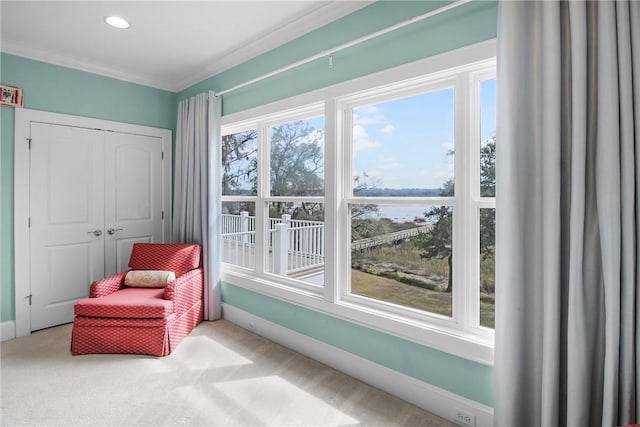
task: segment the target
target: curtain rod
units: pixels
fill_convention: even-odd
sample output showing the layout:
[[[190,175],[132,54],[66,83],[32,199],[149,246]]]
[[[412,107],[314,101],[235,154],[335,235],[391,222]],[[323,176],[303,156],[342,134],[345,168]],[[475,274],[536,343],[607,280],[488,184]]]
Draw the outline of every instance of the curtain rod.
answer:
[[[445,6],[407,20],[361,37],[327,50],[293,63],[242,83],[225,90],[216,93],[216,96],[221,96],[236,90],[250,85],[306,64],[321,58],[327,57],[329,61],[329,67],[333,67],[333,54],[346,49],[391,32],[415,23],[447,11],[472,1],[473,0],[457,0]]]

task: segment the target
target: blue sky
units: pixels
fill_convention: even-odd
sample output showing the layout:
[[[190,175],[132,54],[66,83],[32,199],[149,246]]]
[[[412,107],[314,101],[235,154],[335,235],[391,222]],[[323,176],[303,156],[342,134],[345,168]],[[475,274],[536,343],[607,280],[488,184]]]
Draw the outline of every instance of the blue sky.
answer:
[[[366,172],[375,186],[390,188],[438,188],[454,174],[453,156],[446,154],[454,148],[454,89],[444,89],[438,91],[369,106],[365,106],[354,109],[353,140],[354,138],[353,173],[359,176]],[[481,83],[481,138],[485,139],[495,135],[495,79]]]
[[[495,136],[496,132],[496,79],[481,81],[481,141]]]

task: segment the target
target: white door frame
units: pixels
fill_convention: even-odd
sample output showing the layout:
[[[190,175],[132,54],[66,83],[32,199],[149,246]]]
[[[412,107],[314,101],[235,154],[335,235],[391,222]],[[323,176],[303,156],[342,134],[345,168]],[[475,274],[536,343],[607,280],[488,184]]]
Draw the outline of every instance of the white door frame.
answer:
[[[172,195],[172,137],[171,130],[83,117],[22,108],[15,111],[15,155],[14,178],[14,243],[15,273],[15,317],[16,337],[25,336],[31,333],[31,315],[29,302],[30,286],[30,240],[29,233],[30,195],[30,171],[29,150],[30,126],[31,122],[37,122],[110,131],[158,137],[162,140],[162,147],[164,158],[162,176],[162,203],[164,212],[163,233],[163,241],[171,241]]]

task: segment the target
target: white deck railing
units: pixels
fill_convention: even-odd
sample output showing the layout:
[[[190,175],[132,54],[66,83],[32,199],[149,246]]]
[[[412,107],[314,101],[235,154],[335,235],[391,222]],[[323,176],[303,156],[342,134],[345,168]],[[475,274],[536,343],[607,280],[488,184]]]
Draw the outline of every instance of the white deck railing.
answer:
[[[280,218],[269,218],[268,242],[270,255],[268,265],[268,271],[281,275],[287,275],[322,267],[324,263],[324,222],[303,220],[292,220],[290,215],[285,214]],[[255,267],[255,217],[249,216],[248,212],[240,212],[240,215],[228,214],[222,214],[221,228],[224,247],[222,261],[250,268]]]

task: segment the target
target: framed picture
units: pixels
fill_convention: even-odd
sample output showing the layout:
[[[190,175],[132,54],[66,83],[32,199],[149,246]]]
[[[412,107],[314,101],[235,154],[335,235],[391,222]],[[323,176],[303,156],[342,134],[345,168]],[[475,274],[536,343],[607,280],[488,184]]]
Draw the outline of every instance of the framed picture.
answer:
[[[19,107],[23,107],[23,102],[22,89],[16,87],[0,84],[0,105],[3,106]]]

